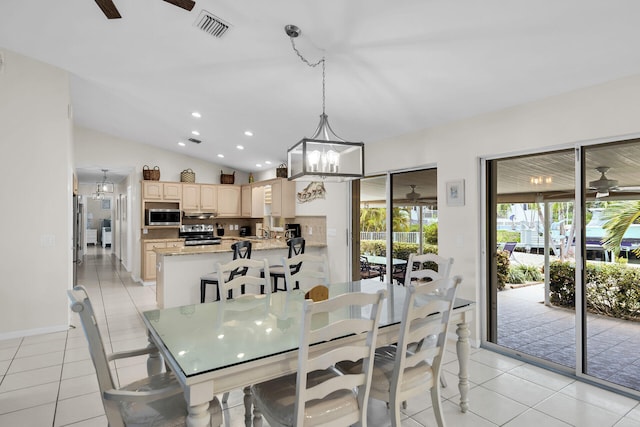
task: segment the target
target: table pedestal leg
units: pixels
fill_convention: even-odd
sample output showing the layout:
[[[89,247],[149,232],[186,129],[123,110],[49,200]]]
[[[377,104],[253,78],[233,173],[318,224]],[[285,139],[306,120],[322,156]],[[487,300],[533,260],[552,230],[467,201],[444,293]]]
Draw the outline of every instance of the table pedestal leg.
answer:
[[[189,406],[188,411],[189,412],[187,417],[186,422],[187,427],[207,427],[210,425],[211,419],[208,409],[209,409],[209,402],[193,406]]]
[[[456,345],[456,349],[459,363],[459,380],[460,402],[460,408],[463,413],[467,411],[469,407],[468,400],[469,383],[468,374],[469,348],[469,340],[470,332],[467,323],[464,322],[457,325],[456,333],[458,338]]]
[[[162,369],[163,360],[159,353],[158,349],[156,347],[149,338],[150,343],[147,347],[154,349],[149,353],[147,361],[147,367],[148,375],[150,376],[161,373]]]
[[[261,427],[263,426],[261,413],[257,405],[253,405],[253,427]]]
[[[251,391],[249,386],[243,388],[244,396],[245,416],[245,420],[251,420],[252,414],[252,400]]]

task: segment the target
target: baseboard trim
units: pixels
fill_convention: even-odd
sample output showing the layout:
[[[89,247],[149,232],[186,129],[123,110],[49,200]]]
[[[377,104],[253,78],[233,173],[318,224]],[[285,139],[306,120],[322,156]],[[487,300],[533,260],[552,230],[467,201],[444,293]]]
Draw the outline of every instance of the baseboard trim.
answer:
[[[69,325],[58,325],[54,326],[24,330],[15,331],[3,333],[0,333],[0,340],[5,340],[25,337],[52,333],[66,331],[69,329]]]

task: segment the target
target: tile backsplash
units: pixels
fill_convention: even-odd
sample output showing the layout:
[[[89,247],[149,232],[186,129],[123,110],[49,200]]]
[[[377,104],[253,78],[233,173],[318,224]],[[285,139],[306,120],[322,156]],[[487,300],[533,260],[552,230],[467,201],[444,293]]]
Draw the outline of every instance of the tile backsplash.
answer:
[[[301,226],[302,237],[308,242],[327,244],[327,239],[326,216],[300,216],[295,218],[295,223],[299,223]]]

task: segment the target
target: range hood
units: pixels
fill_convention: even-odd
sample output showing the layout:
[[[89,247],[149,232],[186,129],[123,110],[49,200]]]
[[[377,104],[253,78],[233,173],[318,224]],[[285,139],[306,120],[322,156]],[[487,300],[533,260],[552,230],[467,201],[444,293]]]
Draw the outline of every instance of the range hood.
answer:
[[[183,211],[183,218],[196,219],[212,219],[216,217],[218,213],[214,212],[192,211]]]

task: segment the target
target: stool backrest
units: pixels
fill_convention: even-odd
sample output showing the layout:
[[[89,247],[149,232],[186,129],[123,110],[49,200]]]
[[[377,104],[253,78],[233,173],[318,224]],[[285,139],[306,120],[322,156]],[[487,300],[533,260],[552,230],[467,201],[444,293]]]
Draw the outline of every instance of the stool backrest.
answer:
[[[251,259],[251,253],[252,245],[250,241],[239,241],[231,245],[233,252],[233,260],[242,259]],[[243,276],[247,274],[248,268],[246,267],[236,269],[232,270],[229,277],[229,280],[233,280],[237,275]]]

